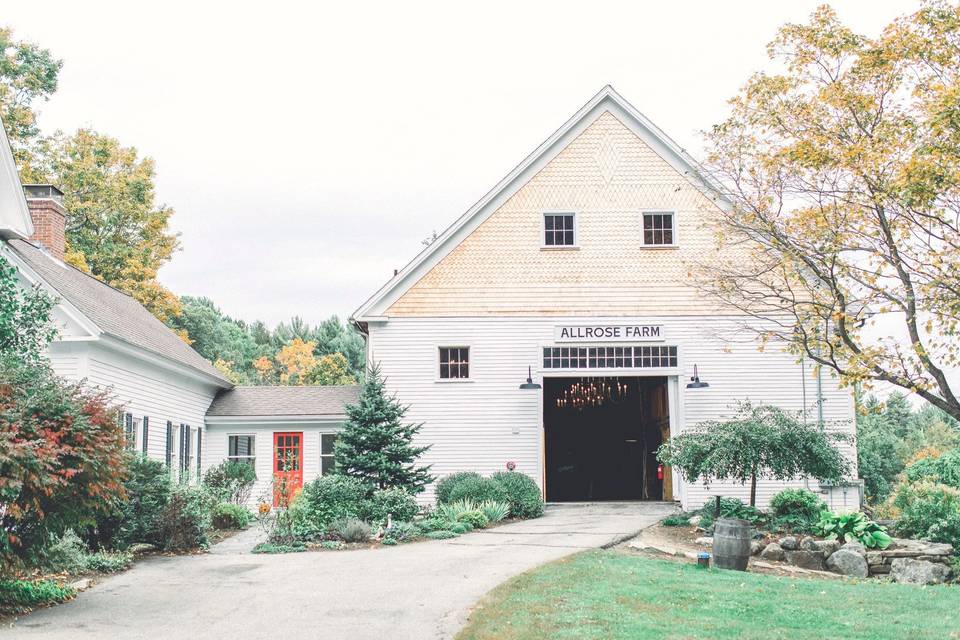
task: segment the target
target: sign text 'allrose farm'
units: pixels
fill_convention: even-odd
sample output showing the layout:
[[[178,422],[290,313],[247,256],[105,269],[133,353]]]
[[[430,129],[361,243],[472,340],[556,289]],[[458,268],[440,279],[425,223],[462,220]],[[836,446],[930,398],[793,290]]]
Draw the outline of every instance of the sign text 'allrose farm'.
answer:
[[[555,327],[555,342],[614,342],[659,341],[665,338],[662,325],[613,325],[599,324],[597,325],[564,325]]]

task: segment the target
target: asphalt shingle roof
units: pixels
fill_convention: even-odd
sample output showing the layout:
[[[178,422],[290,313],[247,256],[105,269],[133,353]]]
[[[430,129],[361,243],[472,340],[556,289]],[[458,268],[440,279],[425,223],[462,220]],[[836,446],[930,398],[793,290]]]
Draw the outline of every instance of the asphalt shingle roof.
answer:
[[[74,306],[105,333],[128,343],[192,368],[217,380],[226,385],[232,384],[225,376],[132,297],[73,267],[56,260],[29,242],[15,239],[8,242],[12,249],[50,286],[65,300]]]
[[[207,416],[343,416],[345,405],[357,402],[360,387],[356,384],[345,386],[239,386],[219,393],[207,411]]]

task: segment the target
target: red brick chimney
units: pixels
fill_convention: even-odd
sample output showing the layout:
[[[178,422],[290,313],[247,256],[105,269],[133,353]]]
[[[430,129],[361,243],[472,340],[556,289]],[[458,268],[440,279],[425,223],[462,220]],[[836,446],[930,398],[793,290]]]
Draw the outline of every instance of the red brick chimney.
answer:
[[[65,234],[66,210],[63,204],[63,193],[55,186],[49,184],[23,185],[24,191],[34,227],[34,233],[29,239],[42,245],[50,254],[63,261],[65,251]]]

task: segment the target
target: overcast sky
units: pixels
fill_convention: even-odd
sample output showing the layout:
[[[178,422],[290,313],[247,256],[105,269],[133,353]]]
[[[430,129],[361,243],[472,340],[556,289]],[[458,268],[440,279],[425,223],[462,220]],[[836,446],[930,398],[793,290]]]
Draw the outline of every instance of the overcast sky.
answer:
[[[819,2],[533,2],[432,3],[408,2],[268,3],[159,2],[35,1],[4,5],[0,19],[21,38],[40,43],[65,61],[57,94],[41,107],[41,126],[48,131],[88,126],[110,134],[157,161],[159,199],[177,210],[171,225],[181,236],[182,249],[159,276],[175,293],[210,296],[230,315],[274,323],[297,314],[314,323],[333,313],[348,315],[421,249],[421,239],[448,226],[608,82],[694,156],[700,152],[699,132],[722,118],[726,101],[752,72],[767,65],[765,46],[782,22],[803,21]],[[892,18],[916,8],[913,2],[861,0],[832,3],[844,21],[863,33],[875,34]]]

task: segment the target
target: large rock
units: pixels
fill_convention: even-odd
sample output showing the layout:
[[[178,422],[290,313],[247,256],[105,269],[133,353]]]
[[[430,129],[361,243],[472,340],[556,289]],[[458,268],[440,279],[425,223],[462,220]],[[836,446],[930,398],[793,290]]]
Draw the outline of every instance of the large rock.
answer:
[[[804,536],[799,542],[799,550],[814,551],[820,550],[817,547],[816,542],[814,538],[810,536]]]
[[[942,564],[907,558],[896,558],[892,560],[890,576],[895,582],[920,585],[939,584],[948,580],[951,572],[949,568]]]
[[[785,550],[792,551],[797,550],[798,546],[798,542],[796,537],[791,536],[787,536],[780,539],[779,542],[780,547]]]
[[[953,555],[953,548],[950,544],[908,539],[894,538],[890,547],[883,551],[885,557],[903,557],[925,555],[948,556]]]
[[[864,557],[854,551],[847,549],[840,549],[833,553],[827,558],[826,563],[827,568],[836,573],[848,576],[860,578],[866,578],[869,574],[867,561]]]
[[[771,561],[783,561],[785,557],[783,548],[777,543],[769,543],[760,554],[761,559]]]
[[[691,516],[688,520],[691,526],[698,527],[700,524],[703,516],[697,515],[694,516]]]
[[[867,551],[866,556],[867,563],[871,566],[878,565],[882,565],[884,562],[884,558],[881,551]]]
[[[751,555],[757,555],[764,549],[764,545],[760,541],[752,540],[750,544],[750,551]]]
[[[866,559],[866,549],[860,542],[856,541],[851,541],[844,544],[840,547],[840,550],[848,550],[856,553]]]
[[[839,549],[841,545],[837,540],[820,540],[814,542],[816,550],[823,552],[825,557],[828,557]]]
[[[786,561],[790,564],[804,569],[819,570],[824,570],[824,554],[819,551],[810,551],[799,550],[795,551],[785,551]]]

